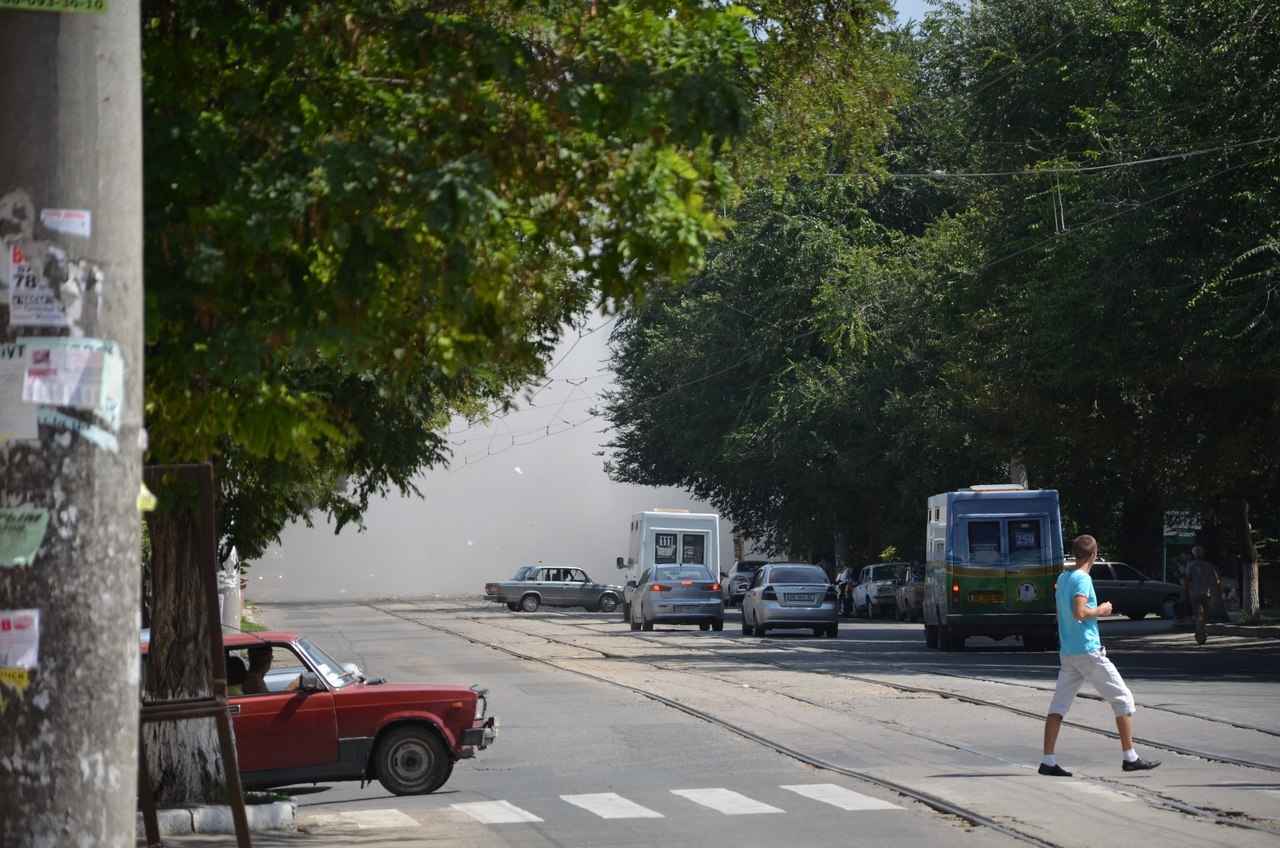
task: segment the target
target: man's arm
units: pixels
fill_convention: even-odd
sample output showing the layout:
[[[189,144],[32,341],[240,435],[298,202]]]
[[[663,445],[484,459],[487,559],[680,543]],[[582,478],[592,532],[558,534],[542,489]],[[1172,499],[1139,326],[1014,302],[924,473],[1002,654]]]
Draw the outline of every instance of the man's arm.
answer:
[[[1093,608],[1086,607],[1087,597],[1081,593],[1073,596],[1073,617],[1078,621],[1082,622],[1091,618],[1095,619],[1112,615],[1112,606],[1111,602],[1105,602]]]

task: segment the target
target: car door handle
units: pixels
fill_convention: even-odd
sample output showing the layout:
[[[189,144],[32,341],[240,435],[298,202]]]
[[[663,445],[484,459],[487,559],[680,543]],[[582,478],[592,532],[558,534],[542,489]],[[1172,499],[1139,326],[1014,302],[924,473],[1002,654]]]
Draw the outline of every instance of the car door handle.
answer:
[[[236,715],[240,714],[241,710],[241,706],[236,704],[232,704],[227,707],[228,713],[232,715]]]

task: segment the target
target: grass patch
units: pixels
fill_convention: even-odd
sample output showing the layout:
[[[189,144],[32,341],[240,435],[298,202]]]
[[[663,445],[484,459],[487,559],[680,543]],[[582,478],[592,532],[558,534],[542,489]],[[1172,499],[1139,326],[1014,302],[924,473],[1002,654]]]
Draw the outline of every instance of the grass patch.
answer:
[[[260,624],[242,616],[240,622],[240,631],[250,633],[264,631],[268,629],[265,625]]]

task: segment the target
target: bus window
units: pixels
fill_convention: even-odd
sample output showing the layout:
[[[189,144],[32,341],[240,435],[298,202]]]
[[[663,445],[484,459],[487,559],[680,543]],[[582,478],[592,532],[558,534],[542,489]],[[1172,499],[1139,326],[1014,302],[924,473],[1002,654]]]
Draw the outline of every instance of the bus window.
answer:
[[[654,533],[655,549],[654,564],[677,564],[677,537],[675,533]]]
[[[1010,520],[1008,524],[1008,546],[1010,561],[1015,564],[1033,564],[1040,563],[1043,559],[1041,544],[1041,522],[1037,520]]]
[[[968,541],[968,558],[971,563],[995,563],[1000,561],[1001,555],[1000,542],[1001,526],[999,521],[971,521],[967,523]]]
[[[682,563],[687,565],[692,564],[705,565],[705,557],[706,537],[702,534],[682,534]]]

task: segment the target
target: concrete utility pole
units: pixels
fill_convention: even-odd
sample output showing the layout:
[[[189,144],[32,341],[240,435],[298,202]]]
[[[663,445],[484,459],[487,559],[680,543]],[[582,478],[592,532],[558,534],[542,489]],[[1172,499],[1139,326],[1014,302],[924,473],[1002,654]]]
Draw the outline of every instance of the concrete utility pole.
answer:
[[[140,19],[137,0],[43,0],[32,7],[77,7],[88,12],[0,10],[0,282],[0,394],[0,844],[6,847],[134,845],[138,725],[140,537],[137,503],[141,478],[142,316],[142,156]]]

